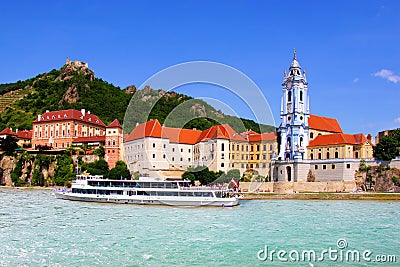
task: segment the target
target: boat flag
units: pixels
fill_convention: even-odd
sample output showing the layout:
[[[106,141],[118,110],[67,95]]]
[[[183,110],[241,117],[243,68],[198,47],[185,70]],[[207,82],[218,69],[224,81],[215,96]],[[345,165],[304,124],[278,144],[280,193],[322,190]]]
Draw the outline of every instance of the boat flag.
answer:
[[[235,188],[238,188],[238,184],[234,178],[232,178],[230,182],[231,183],[233,184]]]

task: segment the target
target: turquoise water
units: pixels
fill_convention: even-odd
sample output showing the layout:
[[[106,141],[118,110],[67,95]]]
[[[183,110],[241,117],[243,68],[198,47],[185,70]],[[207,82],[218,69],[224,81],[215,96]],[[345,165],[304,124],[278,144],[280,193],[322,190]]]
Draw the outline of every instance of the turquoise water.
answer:
[[[233,208],[189,208],[108,204],[77,202],[55,199],[49,190],[32,190],[0,189],[0,266],[195,266],[377,266],[400,266],[400,202],[366,201],[298,201],[290,200],[242,201],[240,206]],[[328,256],[322,261],[306,261],[284,262],[277,259],[261,261],[257,256],[258,252],[268,246],[269,250],[309,250],[321,251],[330,247],[337,249],[337,239],[345,239],[348,245],[347,249],[363,251],[367,249],[373,251],[372,258],[376,255],[397,255],[397,263],[351,262],[327,260]]]

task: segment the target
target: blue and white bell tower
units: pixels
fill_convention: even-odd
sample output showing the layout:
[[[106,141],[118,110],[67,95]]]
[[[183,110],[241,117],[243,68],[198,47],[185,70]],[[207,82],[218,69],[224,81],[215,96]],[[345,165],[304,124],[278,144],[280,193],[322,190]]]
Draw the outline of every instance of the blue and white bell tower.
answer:
[[[290,66],[288,75],[284,70],[284,80],[282,84],[282,90],[283,94],[281,102],[281,112],[280,110],[281,123],[278,131],[280,136],[280,140],[278,159],[283,160],[289,160],[300,161],[307,158],[307,147],[309,143],[309,130],[308,121],[310,112],[309,109],[308,84],[306,80],[306,71],[301,72],[301,67],[296,57],[296,50],[294,50],[293,60]]]

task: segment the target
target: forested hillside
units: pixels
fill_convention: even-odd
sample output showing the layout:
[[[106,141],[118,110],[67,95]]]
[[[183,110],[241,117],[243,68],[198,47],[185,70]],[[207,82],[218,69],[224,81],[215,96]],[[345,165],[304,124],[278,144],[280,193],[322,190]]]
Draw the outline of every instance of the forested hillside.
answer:
[[[260,126],[252,120],[247,120],[225,115],[219,112],[202,100],[194,99],[189,96],[172,92],[165,92],[161,90],[154,90],[148,87],[138,91],[134,86],[129,86],[123,90],[119,87],[95,77],[93,71],[83,66],[67,64],[58,70],[54,69],[47,73],[40,74],[33,78],[8,84],[0,84],[0,103],[2,110],[0,117],[0,130],[9,127],[23,129],[31,129],[32,122],[38,115],[48,110],[75,109],[79,110],[83,108],[100,117],[106,125],[116,118],[123,123],[128,104],[134,95],[134,108],[128,110],[127,123],[124,127],[126,132],[130,131],[137,123],[141,123],[151,119],[157,119],[168,126],[195,128],[203,130],[220,123],[228,123],[238,132],[250,129],[260,132]],[[273,131],[274,127],[262,125],[262,131]]]

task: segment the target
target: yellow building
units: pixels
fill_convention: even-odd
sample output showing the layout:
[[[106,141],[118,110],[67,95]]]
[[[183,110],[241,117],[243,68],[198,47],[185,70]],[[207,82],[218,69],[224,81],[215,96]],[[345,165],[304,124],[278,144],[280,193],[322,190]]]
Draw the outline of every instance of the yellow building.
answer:
[[[363,134],[348,134],[338,133],[334,134],[320,135],[313,139],[309,144],[308,149],[309,153],[309,157],[311,160],[316,159],[316,160],[325,159],[373,159],[373,150],[372,146],[371,141],[366,138]]]

